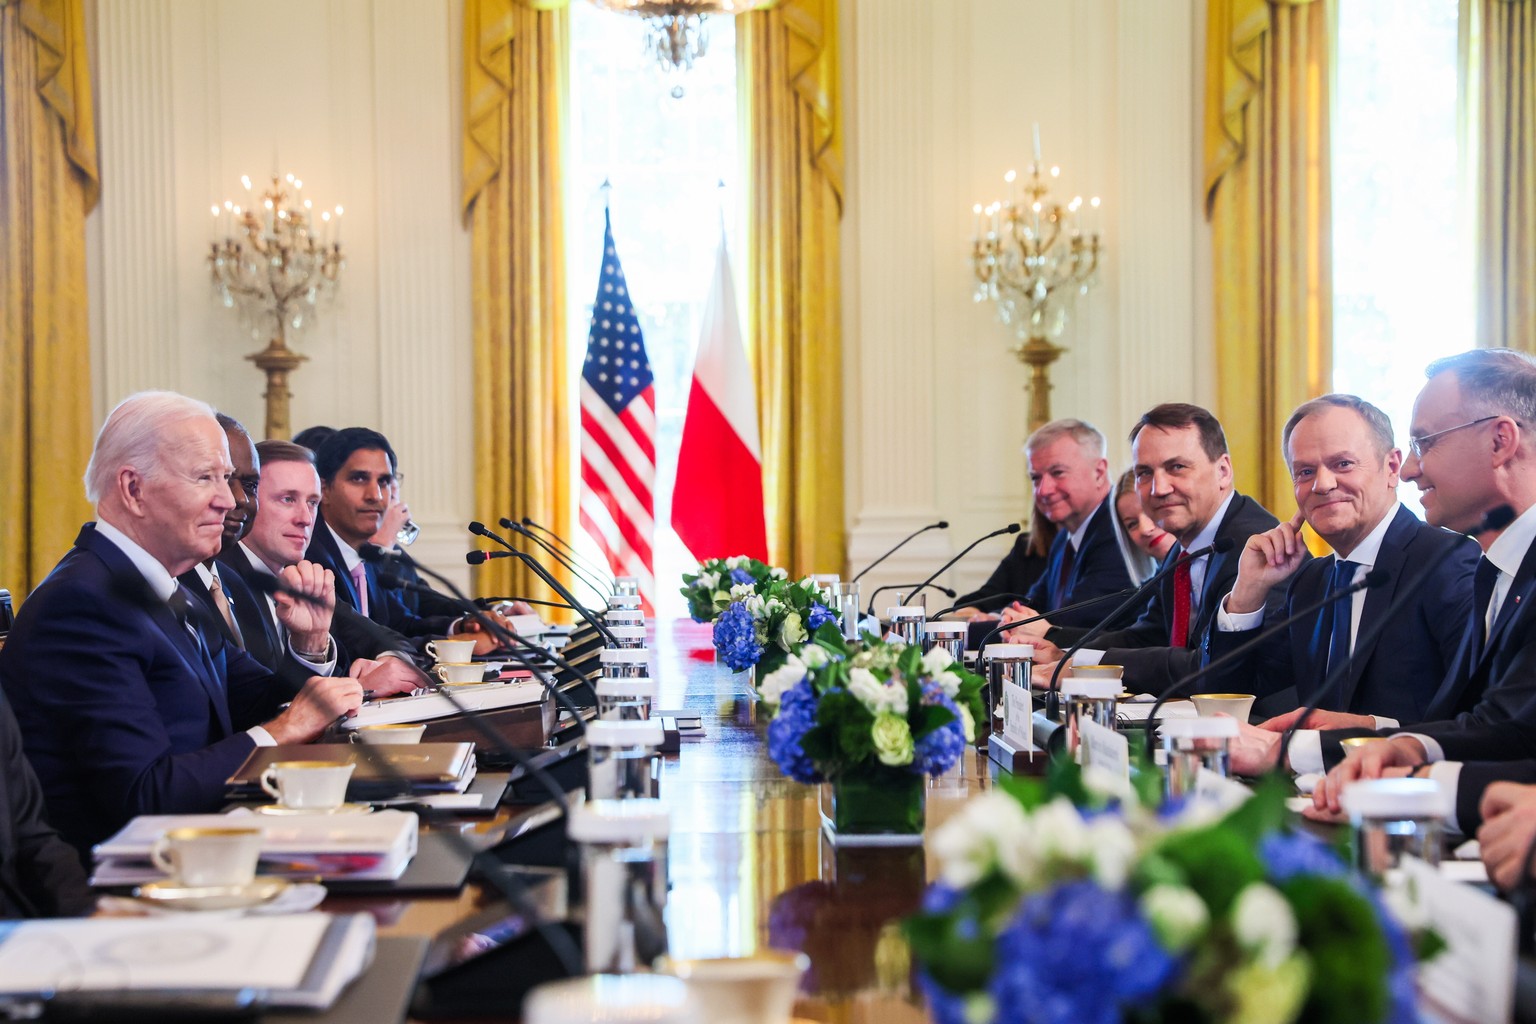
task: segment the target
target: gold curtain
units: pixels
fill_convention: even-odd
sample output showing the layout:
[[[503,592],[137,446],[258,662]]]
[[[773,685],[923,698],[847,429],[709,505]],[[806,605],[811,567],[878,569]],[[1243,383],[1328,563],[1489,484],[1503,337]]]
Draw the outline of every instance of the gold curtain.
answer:
[[[770,560],[797,574],[843,570],[844,536],[839,238],[842,192],[842,134],[839,104],[836,0],[784,0],[776,6],[737,17],[738,78],[744,110],[750,208],[747,238],[749,277],[747,342],[756,373]]]
[[[1479,60],[1472,77],[1477,94],[1477,119],[1474,126],[1477,163],[1475,269],[1477,288],[1477,337],[1480,345],[1509,347],[1536,353],[1536,4],[1530,0],[1478,0]]]
[[[1206,212],[1212,226],[1218,412],[1232,448],[1238,487],[1281,515],[1292,506],[1290,479],[1280,451],[1280,430],[1293,407],[1330,389],[1332,296],[1330,237],[1329,132],[1333,30],[1333,0],[1210,0],[1208,9],[1204,146]]]
[[[82,0],[15,0],[0,4],[0,283],[0,433],[7,450],[0,462],[0,585],[20,597],[30,590],[69,547],[80,523],[90,516],[80,476],[90,454],[92,425],[84,220],[100,194]]]
[[[476,506],[481,520],[493,525],[501,516],[528,517],[563,536],[570,536],[570,422],[567,381],[563,199],[563,142],[569,35],[566,0],[465,0],[463,183],[464,212],[472,233],[472,293]],[[476,577],[477,593],[542,597],[553,596],[519,561],[507,559],[485,564]]]

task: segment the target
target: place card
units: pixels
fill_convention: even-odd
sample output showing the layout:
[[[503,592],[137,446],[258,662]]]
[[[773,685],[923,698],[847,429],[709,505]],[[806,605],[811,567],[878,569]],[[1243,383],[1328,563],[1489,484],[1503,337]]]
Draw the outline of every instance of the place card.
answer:
[[[1094,721],[1084,719],[1080,725],[1080,738],[1084,766],[1104,771],[1118,779],[1129,780],[1129,744],[1125,736]]]
[[[1006,726],[1004,732],[1004,739],[1021,752],[1032,752],[1037,749],[1034,743],[1032,729],[1033,703],[1031,691],[1025,687],[1006,682],[1002,687],[1004,692],[1003,697],[1006,704]]]
[[[1425,998],[1458,1019],[1473,1021],[1509,1021],[1513,1014],[1518,926],[1516,912],[1510,905],[1475,887],[1446,879],[1436,869],[1415,858],[1403,858],[1401,883],[1407,887],[1407,895],[1424,919],[1447,942],[1447,948],[1419,968],[1419,989]]]

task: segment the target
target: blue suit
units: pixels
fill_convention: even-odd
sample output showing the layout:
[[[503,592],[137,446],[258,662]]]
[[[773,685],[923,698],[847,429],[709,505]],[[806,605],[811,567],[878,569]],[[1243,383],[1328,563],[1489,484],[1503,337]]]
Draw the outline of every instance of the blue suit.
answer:
[[[67,841],[83,852],[139,814],[215,812],[223,801],[224,783],[255,747],[244,730],[272,718],[291,690],[242,650],[226,644],[218,631],[203,625],[204,650],[167,605],[156,598],[126,554],[87,523],[72,548],[23,605],[0,657],[0,683],[21,727],[24,747],[42,787],[50,820]]]
[[[1124,598],[1108,600],[1108,596],[1126,590],[1134,584],[1114,534],[1112,500],[1106,497],[1089,518],[1078,550],[1064,581],[1062,572],[1071,535],[1065,530],[1059,531],[1048,551],[1046,571],[1029,590],[1024,603],[1039,613],[1053,612],[1058,608],[1101,597],[1106,599],[1087,608],[1050,617],[1052,625],[1070,627],[1092,627],[1112,611]],[[1130,609],[1111,627],[1128,625],[1135,619],[1140,609]]]
[[[453,616],[419,616],[405,606],[398,591],[387,590],[379,583],[375,564],[364,564],[369,619],[407,637],[428,637],[446,635],[453,621]],[[336,593],[338,605],[344,604],[355,610],[360,610],[359,594],[346,567],[345,559],[331,530],[322,521],[316,524],[305,558],[331,570],[336,578]]]
[[[1404,723],[1422,721],[1460,646],[1472,605],[1472,575],[1481,551],[1463,536],[1427,525],[1400,505],[1387,529],[1374,565],[1388,574],[1387,582],[1367,591],[1356,634],[1357,642],[1347,673],[1334,693],[1324,695],[1319,707],[1328,710],[1387,716]],[[1275,715],[1310,702],[1327,673],[1329,636],[1322,632],[1323,609],[1301,619],[1228,666],[1211,673],[1199,684],[1198,692],[1252,692],[1260,697],[1261,714]],[[1321,600],[1331,590],[1335,555],[1306,562],[1290,579],[1284,606],[1266,618],[1265,627]],[[1226,632],[1213,628],[1206,634],[1205,664],[1252,640],[1262,629]],[[1372,639],[1386,610],[1400,594],[1412,592],[1414,598]],[[1432,575],[1425,577],[1424,568],[1433,564]]]

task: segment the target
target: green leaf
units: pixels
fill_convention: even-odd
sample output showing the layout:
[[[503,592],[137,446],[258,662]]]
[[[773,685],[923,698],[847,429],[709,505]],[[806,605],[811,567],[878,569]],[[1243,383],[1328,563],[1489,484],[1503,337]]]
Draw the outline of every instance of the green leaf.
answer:
[[[1224,916],[1229,910],[1238,893],[1250,883],[1264,879],[1264,870],[1253,844],[1236,831],[1218,823],[1206,828],[1172,833],[1154,848],[1154,852],[1165,859],[1185,876],[1187,883],[1206,903],[1214,917]]]
[[[1049,793],[1043,779],[1035,777],[1006,774],[999,774],[993,785],[1016,799],[1025,810],[1031,812],[1048,802],[1053,794]]]
[[[912,705],[912,713],[908,715],[909,726],[915,742],[937,729],[955,720],[955,715],[946,708],[938,705],[919,705]]]
[[[902,927],[913,953],[934,980],[952,992],[965,993],[984,989],[994,969],[994,943],[976,923],[974,909],[967,915],[963,904],[948,914],[917,914],[905,920]]]
[[[1384,1021],[1389,1008],[1388,973],[1392,965],[1390,950],[1373,907],[1368,899],[1342,880],[1302,874],[1279,886],[1297,917],[1300,945],[1307,950],[1313,971],[1313,983],[1300,1019],[1319,1024],[1353,1024],[1360,1021]]]
[[[1223,819],[1222,826],[1234,831],[1252,845],[1257,845],[1264,836],[1280,830],[1290,817],[1284,802],[1293,789],[1291,783],[1272,773],[1263,777],[1255,784],[1253,796],[1238,806]]]

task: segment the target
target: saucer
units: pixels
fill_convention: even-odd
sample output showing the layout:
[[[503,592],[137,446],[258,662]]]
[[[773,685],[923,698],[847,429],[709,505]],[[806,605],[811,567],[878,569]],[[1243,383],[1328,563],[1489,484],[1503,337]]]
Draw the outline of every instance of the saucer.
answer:
[[[252,808],[256,813],[274,815],[337,815],[370,813],[374,810],[370,804],[360,803],[344,803],[334,808],[326,809],[304,808],[292,808],[282,804],[273,803]]]
[[[174,881],[146,883],[135,890],[135,896],[156,906],[191,911],[213,911],[251,908],[274,900],[289,888],[290,882],[276,877],[258,876],[244,886],[186,886]]]

